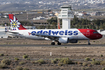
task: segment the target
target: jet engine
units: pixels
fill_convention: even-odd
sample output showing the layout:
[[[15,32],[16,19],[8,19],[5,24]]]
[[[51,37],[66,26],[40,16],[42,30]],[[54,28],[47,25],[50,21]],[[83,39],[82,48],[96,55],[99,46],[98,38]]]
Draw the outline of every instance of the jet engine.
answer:
[[[69,38],[59,38],[58,42],[59,41],[61,43],[68,43],[69,42]]]
[[[70,43],[68,42],[73,43],[77,43],[79,41],[77,40],[72,40],[74,39],[69,40],[69,38],[59,38],[58,42],[59,41],[61,43]]]

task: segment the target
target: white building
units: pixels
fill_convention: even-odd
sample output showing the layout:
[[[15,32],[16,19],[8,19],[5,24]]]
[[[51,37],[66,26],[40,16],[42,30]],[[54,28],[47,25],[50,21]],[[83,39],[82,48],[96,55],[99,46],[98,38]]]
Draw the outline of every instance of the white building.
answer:
[[[33,18],[33,20],[43,20],[47,18],[44,17],[38,16],[40,17]]]

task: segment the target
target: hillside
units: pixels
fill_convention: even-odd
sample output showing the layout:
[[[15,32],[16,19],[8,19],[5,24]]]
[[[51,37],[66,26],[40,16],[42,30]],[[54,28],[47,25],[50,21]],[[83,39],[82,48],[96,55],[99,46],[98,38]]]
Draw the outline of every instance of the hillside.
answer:
[[[20,11],[27,10],[42,9],[60,9],[60,5],[61,6],[65,4],[70,4],[71,5],[73,9],[77,10],[80,9],[78,10],[83,9],[104,9],[105,8],[105,4],[97,3],[99,4],[90,4],[88,3],[84,4],[80,4],[79,6],[79,3],[69,3],[71,2],[67,0],[65,0],[69,2],[67,3],[65,3],[61,0],[56,1],[54,0],[50,2],[51,1],[46,0],[43,2],[38,0],[34,1],[34,0],[28,2],[28,0],[26,1],[22,1],[24,0],[20,1],[13,3],[15,2],[11,0],[9,3],[9,1],[5,2],[0,1],[0,11],[18,11],[22,10]]]
[[[39,6],[36,4],[6,4],[4,5],[0,5],[0,11],[13,11],[26,10],[30,10],[35,9]]]

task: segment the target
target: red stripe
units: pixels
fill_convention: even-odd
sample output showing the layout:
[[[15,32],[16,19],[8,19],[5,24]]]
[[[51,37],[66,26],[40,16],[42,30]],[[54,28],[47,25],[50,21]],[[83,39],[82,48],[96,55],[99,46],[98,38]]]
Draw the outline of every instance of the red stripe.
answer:
[[[21,30],[28,30],[25,28],[21,25],[20,24],[18,29]]]

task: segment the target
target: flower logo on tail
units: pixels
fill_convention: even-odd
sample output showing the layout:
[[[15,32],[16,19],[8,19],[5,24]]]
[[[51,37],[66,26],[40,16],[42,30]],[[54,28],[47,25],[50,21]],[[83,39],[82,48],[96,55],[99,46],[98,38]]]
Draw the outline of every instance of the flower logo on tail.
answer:
[[[20,24],[16,18],[15,17],[14,15],[13,20],[11,19],[10,18],[12,30],[18,30]]]

